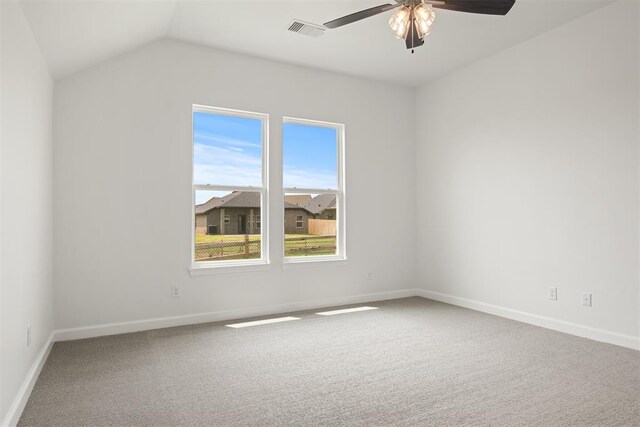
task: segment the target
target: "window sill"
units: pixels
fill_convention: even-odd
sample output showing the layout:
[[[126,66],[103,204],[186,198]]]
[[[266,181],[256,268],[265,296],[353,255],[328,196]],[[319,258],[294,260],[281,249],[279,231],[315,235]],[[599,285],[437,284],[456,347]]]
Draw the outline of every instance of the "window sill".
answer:
[[[322,257],[309,257],[289,258],[285,258],[283,262],[283,269],[298,269],[321,268],[328,268],[347,265],[347,257],[334,256],[332,257],[324,256]]]
[[[221,274],[244,273],[260,272],[270,270],[272,265],[267,261],[258,261],[256,262],[234,262],[226,263],[226,262],[215,265],[210,264],[198,265],[193,265],[188,268],[189,274],[192,277]]]

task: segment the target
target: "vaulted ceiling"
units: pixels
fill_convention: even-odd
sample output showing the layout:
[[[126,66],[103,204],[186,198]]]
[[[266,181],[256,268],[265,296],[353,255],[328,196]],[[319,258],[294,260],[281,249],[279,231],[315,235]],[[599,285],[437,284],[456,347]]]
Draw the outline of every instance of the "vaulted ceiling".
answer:
[[[406,50],[402,41],[395,39],[387,24],[391,12],[333,30],[317,39],[286,31],[293,18],[318,24],[355,11],[382,4],[384,0],[331,1],[301,0],[296,1],[146,0],[21,0],[22,7],[54,77],[61,78],[150,42],[164,38],[186,41],[290,63],[410,86],[416,86],[479,59],[519,43],[613,2],[612,0],[518,0],[507,17],[477,15],[439,10],[432,34],[427,37],[425,45],[412,54]]]

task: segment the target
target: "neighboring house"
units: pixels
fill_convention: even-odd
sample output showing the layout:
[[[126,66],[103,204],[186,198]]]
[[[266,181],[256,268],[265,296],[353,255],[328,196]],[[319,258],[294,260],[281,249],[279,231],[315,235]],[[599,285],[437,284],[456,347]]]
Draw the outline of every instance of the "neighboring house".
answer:
[[[286,202],[302,207],[306,204],[312,199],[311,195],[307,194],[305,195],[295,194],[291,194],[289,195],[285,195],[285,202]]]
[[[336,220],[336,194],[321,194],[309,200],[302,206],[313,215],[314,220],[315,219]]]
[[[256,192],[233,192],[223,197],[213,197],[205,203],[195,207],[195,230],[197,234],[260,234],[261,228],[260,194]],[[285,234],[308,234],[308,219],[313,216],[304,208],[285,201]]]

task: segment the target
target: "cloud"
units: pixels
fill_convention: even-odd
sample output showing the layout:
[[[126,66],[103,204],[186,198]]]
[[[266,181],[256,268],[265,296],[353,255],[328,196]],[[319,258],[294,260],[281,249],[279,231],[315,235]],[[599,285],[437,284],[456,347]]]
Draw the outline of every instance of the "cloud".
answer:
[[[248,186],[260,186],[262,181],[262,161],[259,155],[252,155],[234,150],[198,143],[194,143],[194,183],[199,184],[229,185]]]
[[[262,160],[259,153],[251,153],[236,147],[225,148],[196,142],[194,146],[194,184],[251,186],[261,186],[262,178]],[[284,177],[284,188],[311,188],[324,189],[328,188],[337,189],[337,176],[335,171],[308,168],[304,169],[285,164]]]
[[[244,140],[233,138],[228,137],[216,134],[195,131],[194,136],[194,140],[196,144],[210,145],[213,144],[219,146],[231,148],[227,146],[243,147],[261,148],[261,144]]]
[[[335,172],[325,171],[327,170],[299,169],[286,165],[285,166],[283,184],[285,188],[304,188],[325,189],[329,188],[333,189],[337,189],[337,177]]]

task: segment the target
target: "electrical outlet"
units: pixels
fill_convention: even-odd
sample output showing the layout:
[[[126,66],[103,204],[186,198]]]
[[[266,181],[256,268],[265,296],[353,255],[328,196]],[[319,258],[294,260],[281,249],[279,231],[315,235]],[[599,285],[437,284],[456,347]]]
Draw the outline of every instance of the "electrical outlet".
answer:
[[[555,287],[549,287],[548,290],[548,299],[553,301],[557,300],[557,288]]]
[[[181,295],[181,291],[179,287],[177,286],[172,286],[171,289],[171,297],[176,298],[180,297]]]
[[[584,306],[591,307],[592,305],[592,294],[590,293],[583,293],[582,296],[582,305]]]
[[[30,347],[32,338],[31,333],[31,325],[27,325],[26,337],[26,341],[27,347]]]
[[[368,280],[371,281],[373,280],[373,274],[372,272],[368,272],[367,277]]]

